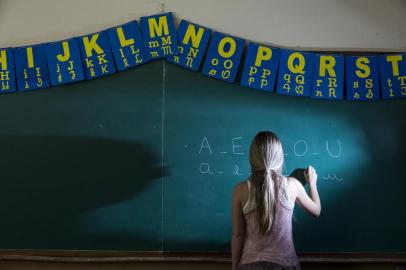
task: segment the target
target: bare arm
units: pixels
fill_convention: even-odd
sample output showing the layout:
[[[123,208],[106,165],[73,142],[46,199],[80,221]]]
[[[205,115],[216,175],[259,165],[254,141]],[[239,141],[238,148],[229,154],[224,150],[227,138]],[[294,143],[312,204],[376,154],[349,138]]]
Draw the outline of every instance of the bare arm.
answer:
[[[232,203],[232,238],[231,243],[232,265],[232,269],[235,270],[240,260],[242,248],[243,247],[245,231],[245,223],[242,210],[240,197],[241,192],[242,184],[240,184],[235,187],[233,194]]]
[[[321,210],[321,204],[317,188],[317,175],[315,169],[311,166],[309,166],[305,174],[306,181],[309,185],[309,189],[310,197],[309,197],[304,188],[302,184],[296,179],[295,182],[297,193],[296,200],[300,207],[304,208],[308,212],[314,216],[319,217]]]

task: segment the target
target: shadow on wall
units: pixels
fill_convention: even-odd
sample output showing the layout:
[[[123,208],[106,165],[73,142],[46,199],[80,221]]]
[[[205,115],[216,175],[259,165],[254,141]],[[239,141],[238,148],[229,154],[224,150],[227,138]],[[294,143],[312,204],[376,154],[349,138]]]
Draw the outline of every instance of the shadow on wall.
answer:
[[[22,244],[27,244],[28,239],[36,239],[34,234],[53,235],[65,227],[65,222],[72,216],[87,210],[108,205],[129,199],[160,178],[162,174],[160,159],[149,146],[139,142],[118,141],[105,139],[56,137],[13,137],[0,138],[1,159],[2,163],[0,173],[1,188],[0,193],[0,209],[1,219],[0,232],[3,236],[2,247],[9,248],[16,246],[15,239],[24,239]]]

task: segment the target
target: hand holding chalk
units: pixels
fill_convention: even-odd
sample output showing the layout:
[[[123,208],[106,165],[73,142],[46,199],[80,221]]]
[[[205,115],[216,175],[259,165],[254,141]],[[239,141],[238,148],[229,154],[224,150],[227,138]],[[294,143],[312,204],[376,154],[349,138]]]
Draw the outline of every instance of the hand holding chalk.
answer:
[[[317,178],[318,176],[315,169],[311,166],[308,166],[307,170],[304,173],[305,178],[307,182],[307,183],[312,184],[316,184],[317,182]]]

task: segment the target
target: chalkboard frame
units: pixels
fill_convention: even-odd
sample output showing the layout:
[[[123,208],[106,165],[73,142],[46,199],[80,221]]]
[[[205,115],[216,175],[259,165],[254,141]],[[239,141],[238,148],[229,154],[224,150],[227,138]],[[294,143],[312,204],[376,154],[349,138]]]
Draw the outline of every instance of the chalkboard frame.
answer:
[[[70,263],[115,263],[138,262],[199,262],[222,263],[231,263],[231,257],[230,253],[200,252],[179,252],[157,251],[85,251],[63,250],[2,250],[0,253],[0,261],[20,261]],[[402,252],[388,253],[297,253],[301,263],[347,263],[406,264],[406,253]]]

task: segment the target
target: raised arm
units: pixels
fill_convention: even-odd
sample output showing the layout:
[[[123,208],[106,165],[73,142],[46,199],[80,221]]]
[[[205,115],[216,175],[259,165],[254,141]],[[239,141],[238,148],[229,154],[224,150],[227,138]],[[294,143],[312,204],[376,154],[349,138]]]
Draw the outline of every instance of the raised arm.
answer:
[[[241,203],[241,190],[245,183],[240,183],[235,187],[232,198],[232,236],[231,245],[232,265],[232,269],[235,270],[237,267],[240,260],[242,248],[243,248],[245,232],[245,223]]]
[[[309,166],[305,173],[305,177],[307,182],[309,186],[310,197],[306,192],[302,184],[297,180],[295,180],[296,190],[297,192],[296,201],[300,207],[301,207],[314,216],[319,217],[321,210],[321,205],[319,196],[317,188],[317,174],[315,170],[312,166]]]

